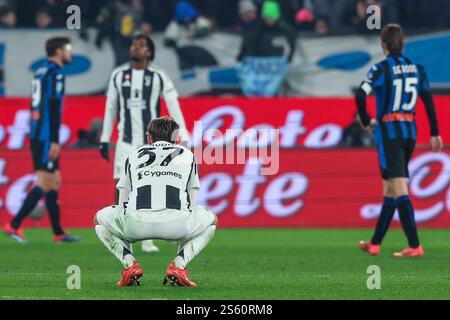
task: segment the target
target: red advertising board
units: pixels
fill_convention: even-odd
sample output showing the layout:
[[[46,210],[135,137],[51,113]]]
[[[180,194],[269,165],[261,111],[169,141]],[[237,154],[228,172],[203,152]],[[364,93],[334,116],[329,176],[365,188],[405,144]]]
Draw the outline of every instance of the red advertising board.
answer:
[[[339,149],[335,147],[345,125],[352,121],[354,110],[352,99],[198,99],[190,98],[181,100],[188,127],[192,131],[198,130],[200,124],[193,122],[202,118],[202,126],[218,128],[222,131],[230,127],[246,129],[257,126],[272,127],[280,130],[279,168],[275,175],[260,175],[260,165],[247,157],[244,164],[202,164],[199,168],[202,186],[198,198],[199,202],[212,208],[219,215],[219,222],[222,227],[366,227],[373,226],[378,213],[381,197],[381,184],[378,171],[377,155],[375,149]],[[104,98],[71,98],[66,100],[63,121],[66,127],[66,140],[61,159],[63,182],[60,199],[63,225],[70,227],[90,227],[96,211],[113,202],[114,188],[112,163],[104,162],[96,149],[84,150],[69,148],[75,142],[77,130],[89,127],[92,120],[103,116]],[[0,103],[1,116],[0,141],[0,224],[4,223],[17,211],[26,192],[34,180],[29,150],[26,146],[26,99],[2,99]],[[410,182],[411,196],[416,209],[416,218],[419,224],[428,227],[447,227],[450,222],[450,150],[437,154],[422,149],[417,150],[410,164],[411,177]],[[446,142],[450,140],[447,123],[450,119],[446,106],[450,99],[441,97],[437,101],[442,134]],[[428,130],[425,113],[418,107],[419,143],[428,143]],[[44,217],[40,225],[48,227],[48,218]],[[30,219],[25,223],[29,225],[33,223]]]
[[[229,165],[223,164],[199,166],[202,186],[198,201],[212,208],[219,215],[221,227],[363,227],[372,226],[377,215],[381,198],[381,185],[377,167],[377,156],[375,150],[287,150],[280,154],[280,169],[277,174],[270,176],[257,176],[258,164]],[[64,150],[61,161],[63,184],[60,200],[62,209],[62,220],[66,226],[90,227],[96,210],[113,203],[114,185],[112,178],[112,164],[100,159],[97,150]],[[431,227],[446,227],[450,225],[450,152],[435,154],[418,150],[411,162],[412,177],[410,182],[412,199],[416,208],[416,217],[419,224]],[[28,151],[3,151],[0,160],[0,223],[5,222],[18,209],[27,189],[33,182],[32,170]],[[42,225],[47,226],[48,221],[46,217]]]
[[[251,99],[241,98],[237,99],[197,98],[186,98],[180,100],[188,130],[193,131],[195,127],[195,121],[209,122],[210,126],[217,125],[224,129],[230,127],[246,129],[256,126],[271,126],[286,133],[285,142],[282,146],[283,150],[302,146],[315,148],[320,147],[333,147],[339,142],[343,128],[352,122],[356,109],[353,98],[302,98],[280,99]],[[27,139],[29,116],[29,99],[19,98],[0,98],[0,147],[11,149],[21,149],[27,144]],[[69,146],[76,141],[78,129],[88,129],[94,119],[103,119],[105,97],[70,97],[65,99],[63,117],[62,139],[65,146]],[[443,130],[450,126],[450,97],[435,97],[437,112],[444,141],[450,141],[450,130]],[[429,129],[425,109],[420,102],[416,108],[418,129],[418,144],[429,144]],[[374,115],[374,100],[369,98],[369,112]]]

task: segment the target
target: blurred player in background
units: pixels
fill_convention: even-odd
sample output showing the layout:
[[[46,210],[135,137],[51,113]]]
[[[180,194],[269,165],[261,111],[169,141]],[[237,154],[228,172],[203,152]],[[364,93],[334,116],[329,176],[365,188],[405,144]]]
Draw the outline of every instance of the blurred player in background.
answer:
[[[217,218],[213,212],[201,206],[196,205],[196,193],[200,186],[196,163],[193,153],[186,148],[175,144],[178,132],[178,124],[173,120],[167,117],[153,119],[148,128],[148,144],[131,153],[127,158],[117,186],[120,192],[119,199],[119,205],[105,208],[97,213],[94,221],[95,225],[95,230],[99,238],[108,249],[123,265],[122,279],[118,282],[119,286],[138,285],[143,272],[133,254],[131,242],[147,239],[161,239],[173,241],[179,244],[178,253],[167,269],[163,283],[170,281],[171,285],[190,286],[197,286],[189,278],[189,273],[185,268],[188,263],[203,250],[212,238],[216,228]]]
[[[404,32],[400,26],[392,24],[384,28],[381,35],[382,47],[387,58],[383,61],[377,64],[369,71],[367,79],[361,85],[356,94],[357,105],[362,124],[369,131],[373,130],[379,154],[379,160],[383,182],[384,201],[374,234],[371,241],[360,241],[360,248],[372,255],[378,255],[380,251],[380,245],[388,229],[396,209],[398,209],[401,223],[408,240],[409,247],[393,255],[399,257],[424,256],[424,251],[419,241],[412,203],[409,199],[407,181],[409,177],[408,164],[414,151],[416,139],[415,108],[418,96],[423,100],[430,124],[432,150],[438,152],[442,150],[443,144],[439,133],[436,112],[425,70],[421,65],[416,64],[403,55],[405,40]],[[373,92],[376,94],[376,119],[371,120],[366,109],[366,97]]]
[[[116,117],[119,113],[118,131],[119,136],[117,141],[114,164],[114,179],[119,179],[128,155],[146,143],[146,129],[151,120],[160,117],[160,96],[164,97],[170,114],[180,126],[183,134],[180,134],[181,144],[187,145],[188,138],[185,133],[186,128],[184,118],[178,100],[178,94],[172,82],[163,71],[155,69],[150,66],[155,56],[155,47],[153,42],[148,36],[138,35],[133,38],[130,50],[130,62],[115,69],[111,76],[107,96],[103,128],[101,139],[100,151],[103,158],[109,161],[109,142]],[[154,244],[152,240],[142,242],[142,250],[149,253],[160,251]]]
[[[70,40],[64,37],[50,38],[46,43],[47,60],[44,65],[37,70],[32,81],[30,143],[34,167],[37,177],[37,185],[29,192],[17,214],[11,222],[5,225],[4,232],[19,242],[26,243],[23,232],[20,226],[24,218],[28,216],[35,207],[42,196],[45,196],[46,207],[50,216],[55,242],[76,242],[81,239],[65,233],[60,224],[60,209],[58,201],[58,193],[61,183],[61,176],[59,166],[60,147],[59,142],[59,131],[61,123],[65,85],[65,78],[61,67],[72,62],[72,51]]]

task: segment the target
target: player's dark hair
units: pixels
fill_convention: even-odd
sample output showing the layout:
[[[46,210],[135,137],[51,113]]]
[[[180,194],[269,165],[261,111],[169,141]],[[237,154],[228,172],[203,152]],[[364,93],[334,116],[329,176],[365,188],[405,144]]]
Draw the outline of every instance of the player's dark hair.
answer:
[[[384,27],[381,33],[381,40],[385,45],[390,54],[402,54],[404,48],[405,40],[405,35],[403,30],[401,26],[397,24],[389,24],[385,27]]]
[[[153,142],[164,141],[174,143],[177,137],[179,126],[172,118],[165,116],[159,118],[153,119],[148,126],[147,130],[147,134],[152,137]]]
[[[138,34],[132,38],[132,42],[135,40],[139,40],[143,39],[146,41],[146,45],[147,47],[151,53],[149,59],[151,61],[153,61],[155,57],[155,46],[153,41],[149,36],[142,34]]]
[[[57,49],[63,49],[65,45],[70,43],[70,39],[67,37],[55,37],[48,39],[46,42],[46,49],[47,57],[51,57],[55,55]]]

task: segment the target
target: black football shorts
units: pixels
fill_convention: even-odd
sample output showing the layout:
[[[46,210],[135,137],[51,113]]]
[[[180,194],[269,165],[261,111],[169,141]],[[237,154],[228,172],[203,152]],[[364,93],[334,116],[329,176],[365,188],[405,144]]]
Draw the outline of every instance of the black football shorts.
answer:
[[[51,143],[38,140],[30,140],[30,146],[32,154],[34,169],[36,171],[44,171],[52,173],[59,169],[59,159],[52,160],[54,161],[49,160],[48,155]]]

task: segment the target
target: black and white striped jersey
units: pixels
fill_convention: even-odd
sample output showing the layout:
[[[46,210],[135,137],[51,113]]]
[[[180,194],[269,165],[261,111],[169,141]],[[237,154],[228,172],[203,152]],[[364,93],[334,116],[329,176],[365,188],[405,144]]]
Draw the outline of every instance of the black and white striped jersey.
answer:
[[[191,189],[199,190],[200,183],[194,155],[191,151],[184,147],[166,142],[157,142],[150,145],[145,145],[137,150],[132,152],[127,159],[119,181],[117,185],[118,190],[122,188],[129,191],[128,200],[125,211],[130,212],[142,209],[157,211],[168,209],[173,209],[185,211],[191,211],[192,204],[190,197]]]
[[[151,120],[160,116],[160,98],[163,97],[166,101],[169,112],[172,117],[179,125],[181,129],[185,129],[185,122],[178,101],[178,94],[172,82],[164,72],[158,69],[150,67],[143,70],[133,69],[129,62],[115,69],[111,76],[107,93],[107,97],[101,142],[109,142],[117,114],[119,117],[118,126],[119,140],[137,147],[146,144],[146,128]]]

